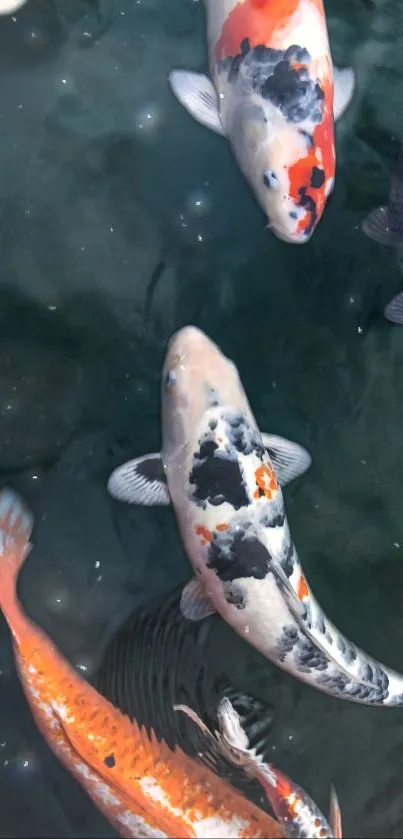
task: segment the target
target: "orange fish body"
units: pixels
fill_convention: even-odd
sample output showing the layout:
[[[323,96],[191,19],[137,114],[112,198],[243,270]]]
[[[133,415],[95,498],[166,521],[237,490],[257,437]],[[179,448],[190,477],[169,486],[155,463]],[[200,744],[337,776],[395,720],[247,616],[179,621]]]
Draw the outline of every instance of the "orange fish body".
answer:
[[[47,637],[24,613],[17,599],[16,588],[19,570],[26,556],[32,525],[32,518],[18,497],[8,489],[0,492],[0,604],[12,634],[16,661],[23,687],[37,725],[55,754],[86,790],[96,805],[113,825],[122,837],[232,837],[280,837],[282,833],[277,823],[261,810],[245,799],[207,768],[197,763],[177,748],[173,753],[167,746],[147,737],[138,727],[82,680]]]
[[[296,243],[307,242],[318,223],[335,181],[334,116],[339,117],[351,98],[354,81],[351,70],[333,71],[325,15],[322,0],[206,0],[210,68],[222,132],[229,140],[240,167],[269,219],[269,226],[279,238]],[[200,86],[201,99],[198,117],[195,90],[197,84],[195,74],[188,74],[188,81],[181,70],[171,74],[171,84],[180,101],[201,121],[207,124],[207,85]],[[339,90],[336,104],[334,97],[334,76]]]

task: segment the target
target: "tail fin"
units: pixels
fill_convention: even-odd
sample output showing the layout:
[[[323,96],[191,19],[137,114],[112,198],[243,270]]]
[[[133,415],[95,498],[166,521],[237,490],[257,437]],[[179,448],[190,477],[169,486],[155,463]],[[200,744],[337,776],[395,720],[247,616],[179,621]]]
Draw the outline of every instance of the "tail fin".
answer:
[[[16,609],[15,591],[18,574],[29,550],[29,540],[33,526],[33,517],[21,498],[12,489],[4,488],[0,491],[0,605],[12,629],[16,629],[15,623]]]

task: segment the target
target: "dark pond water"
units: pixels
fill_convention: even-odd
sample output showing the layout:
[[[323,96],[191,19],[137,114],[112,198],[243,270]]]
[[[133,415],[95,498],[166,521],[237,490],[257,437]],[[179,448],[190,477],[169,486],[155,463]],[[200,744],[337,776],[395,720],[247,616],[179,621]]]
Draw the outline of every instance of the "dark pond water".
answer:
[[[191,575],[170,510],[134,509],[110,500],[104,483],[115,464],[159,446],[159,373],[167,338],[180,326],[191,321],[206,331],[238,365],[260,427],[297,440],[310,450],[314,464],[308,474],[285,491],[289,522],[304,568],[320,603],[339,628],[377,658],[403,672],[403,520],[401,515],[403,472],[403,331],[384,320],[383,305],[403,286],[393,252],[367,239],[360,230],[363,216],[387,199],[390,167],[396,155],[403,129],[403,7],[399,0],[329,0],[326,6],[335,63],[354,65],[358,81],[354,102],[337,129],[338,178],[328,209],[310,244],[301,249],[286,245],[265,232],[262,217],[224,142],[192,121],[171,96],[166,75],[175,66],[202,67],[206,59],[203,4],[189,0],[31,0],[14,16],[0,18],[0,359],[0,480],[22,491],[36,516],[35,547],[21,575],[19,590],[25,608],[84,674],[93,678],[109,640],[129,614],[151,608],[158,617],[165,602]],[[207,622],[198,641],[208,672],[266,703],[271,721],[267,748],[273,759],[327,809],[330,780],[336,783],[347,836],[403,836],[403,711],[364,708],[328,698],[282,675],[215,618]],[[0,837],[112,837],[114,832],[48,750],[31,720],[14,668],[8,630],[0,620]],[[192,691],[192,674],[185,667],[178,677]],[[157,655],[150,667],[163,667]]]

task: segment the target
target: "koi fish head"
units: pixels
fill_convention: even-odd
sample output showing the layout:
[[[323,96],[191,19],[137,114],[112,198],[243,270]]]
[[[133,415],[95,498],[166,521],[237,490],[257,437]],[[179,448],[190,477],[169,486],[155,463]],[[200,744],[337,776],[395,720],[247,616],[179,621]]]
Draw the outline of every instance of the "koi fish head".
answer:
[[[328,127],[322,122],[312,133],[300,124],[288,121],[278,108],[274,108],[268,103],[255,97],[247,102],[243,101],[234,110],[229,127],[229,138],[240,167],[251,186],[268,220],[268,226],[278,238],[291,243],[304,243],[309,240],[321,217],[328,197],[333,188],[335,165],[333,139],[333,121],[328,119]]]
[[[229,478],[231,467],[241,481],[237,462],[240,450],[247,454],[256,448],[263,454],[264,448],[236,367],[221,351],[218,346],[197,328],[188,326],[180,330],[170,341],[163,369],[162,380],[162,456],[173,501],[183,500],[184,487],[192,483],[192,474],[202,462],[210,465],[202,472],[209,489],[208,496],[224,495],[228,502],[235,488]],[[217,497],[214,504],[221,504]]]
[[[197,430],[204,415],[211,409],[222,403],[236,406],[246,400],[236,367],[221,351],[217,345],[196,327],[187,326],[177,332],[169,343],[162,373],[162,428],[164,461],[181,460],[189,444],[193,442],[193,429]]]

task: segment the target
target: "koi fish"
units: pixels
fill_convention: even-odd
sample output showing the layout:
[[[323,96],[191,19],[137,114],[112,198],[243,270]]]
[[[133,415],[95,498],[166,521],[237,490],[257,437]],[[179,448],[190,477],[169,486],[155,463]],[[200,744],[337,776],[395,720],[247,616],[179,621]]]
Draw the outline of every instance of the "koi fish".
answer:
[[[239,716],[228,698],[224,698],[219,705],[218,712],[219,731],[215,731],[214,736],[196,714],[187,705],[177,705],[176,710],[183,712],[195,722],[207,737],[217,744],[226,757],[242,766],[246,772],[259,781],[284,832],[284,837],[296,839],[341,839],[342,835],[340,810],[335,790],[332,786],[329,823],[309,795],[271,763],[265,763],[249,745],[248,738],[241,724]]]
[[[0,15],[5,14],[9,14],[13,13],[19,9],[25,4],[27,0],[0,0]]]
[[[282,834],[274,819],[245,799],[204,765],[191,759],[179,749],[171,750],[165,743],[158,743],[154,736],[148,737],[130,720],[96,692],[62,656],[47,636],[25,615],[17,598],[16,590],[19,571],[29,551],[29,541],[33,525],[32,516],[19,497],[8,488],[0,491],[0,605],[11,631],[15,658],[21,682],[33,716],[39,729],[55,754],[84,788],[94,802],[123,838],[130,839],[145,837],[232,837],[278,837]]]
[[[403,274],[403,142],[400,147],[395,167],[391,177],[388,205],[376,208],[366,217],[362,223],[363,232],[373,240],[380,244],[395,248],[398,267]],[[398,324],[403,324],[403,293],[398,293],[387,305],[384,310],[385,317],[392,322]]]
[[[169,342],[162,373],[162,461],[169,493],[185,549],[194,568],[195,578],[184,587],[181,599],[181,610],[185,618],[196,621],[218,612],[229,625],[272,662],[300,680],[332,696],[370,705],[403,705],[403,677],[368,656],[343,636],[324,614],[310,588],[291,537],[276,467],[259,431],[236,367],[205,334],[195,327],[189,326],[178,331]],[[148,504],[163,487],[151,478],[149,495],[145,473],[147,460],[139,483],[136,462],[123,465],[112,473],[108,486],[115,496],[140,504]]]
[[[334,122],[344,113],[352,97],[355,82],[352,69],[333,69],[322,0],[206,0],[208,48],[211,80],[204,75],[184,70],[173,70],[169,77],[171,87],[178,100],[197,121],[228,139],[239,166],[269,221],[269,227],[280,239],[294,243],[307,243],[318,223],[335,182]]]

